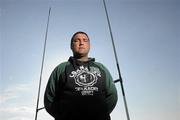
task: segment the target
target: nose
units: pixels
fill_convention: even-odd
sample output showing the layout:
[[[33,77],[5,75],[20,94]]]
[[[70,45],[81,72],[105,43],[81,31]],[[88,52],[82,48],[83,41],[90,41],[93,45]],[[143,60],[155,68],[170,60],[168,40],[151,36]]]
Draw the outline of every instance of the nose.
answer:
[[[83,45],[84,44],[83,40],[80,40],[80,45]]]

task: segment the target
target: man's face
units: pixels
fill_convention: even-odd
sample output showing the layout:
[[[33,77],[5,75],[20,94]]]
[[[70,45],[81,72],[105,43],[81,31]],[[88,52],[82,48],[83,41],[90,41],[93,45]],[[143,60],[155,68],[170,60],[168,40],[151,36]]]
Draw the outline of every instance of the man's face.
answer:
[[[72,42],[71,46],[72,52],[73,50],[74,55],[83,56],[87,56],[90,49],[90,43],[89,38],[84,34],[80,33],[76,35],[75,36]]]

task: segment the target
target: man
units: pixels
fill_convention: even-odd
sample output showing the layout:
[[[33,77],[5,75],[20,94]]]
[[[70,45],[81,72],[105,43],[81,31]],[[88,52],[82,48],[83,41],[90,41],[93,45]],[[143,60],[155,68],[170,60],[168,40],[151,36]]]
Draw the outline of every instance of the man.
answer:
[[[80,32],[75,33],[72,37],[71,42],[71,49],[73,53],[73,57],[70,57],[69,60],[58,65],[52,72],[46,87],[46,90],[44,96],[44,102],[45,108],[49,114],[53,116],[57,120],[75,120],[73,119],[82,120],[110,120],[110,114],[113,110],[117,102],[117,91],[112,78],[108,70],[101,63],[95,62],[95,58],[89,58],[88,55],[90,48],[90,40],[88,36],[85,32]]]

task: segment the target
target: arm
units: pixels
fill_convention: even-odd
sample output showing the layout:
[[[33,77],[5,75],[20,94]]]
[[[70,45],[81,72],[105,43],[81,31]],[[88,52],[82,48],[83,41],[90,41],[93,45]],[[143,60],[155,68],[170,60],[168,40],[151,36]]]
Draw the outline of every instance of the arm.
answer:
[[[106,78],[106,89],[105,87],[106,93],[106,103],[108,108],[108,112],[111,113],[115,107],[117,103],[118,98],[117,94],[117,90],[111,75],[109,71],[104,67],[105,72],[106,76],[105,74]]]
[[[54,117],[58,114],[58,107],[59,107],[57,102],[55,98],[57,98],[57,94],[56,96],[58,89],[59,91],[60,87],[64,87],[62,86],[63,85],[59,86],[60,81],[62,84],[63,79],[62,81],[61,75],[64,73],[66,65],[67,65],[67,62],[65,62],[61,64],[56,67],[51,74],[48,81],[45,92],[44,97],[44,105],[47,112]]]
[[[45,90],[44,99],[44,105],[47,112],[54,117],[55,117],[56,112],[54,102],[56,94],[55,93],[56,87],[55,87],[56,85],[55,84],[57,80],[58,76],[57,75],[57,68],[55,68],[53,72],[52,72],[50,76]]]

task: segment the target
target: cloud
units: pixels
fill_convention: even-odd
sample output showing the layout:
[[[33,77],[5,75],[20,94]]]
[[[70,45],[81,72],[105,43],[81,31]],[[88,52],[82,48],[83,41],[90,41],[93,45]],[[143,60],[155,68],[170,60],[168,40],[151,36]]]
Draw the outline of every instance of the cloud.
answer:
[[[17,96],[10,92],[4,92],[6,93],[1,93],[0,98],[0,104],[1,104],[11,99],[17,98]]]
[[[1,106],[0,111],[1,115],[0,113],[0,118],[7,120],[28,120],[32,119],[32,116],[33,118],[35,112],[34,108],[26,106],[16,106],[12,107],[13,106],[9,107],[3,108]]]
[[[8,120],[32,120],[32,118],[22,117],[23,116],[19,117],[15,117],[7,119]]]
[[[0,104],[7,102],[9,100],[10,100],[20,97],[18,96],[24,92],[27,92],[29,89],[30,85],[26,84],[15,84],[17,85],[10,86],[5,89],[1,91],[0,92]]]
[[[35,108],[32,107],[34,106],[18,106],[17,104],[17,106],[5,108],[0,108],[0,118],[4,120],[30,120],[34,119],[35,115]],[[53,120],[53,116],[52,118],[47,112],[44,111],[46,110],[41,110],[43,111],[39,111],[38,114],[38,120],[45,120],[45,119],[49,120]]]
[[[0,92],[0,114],[0,118],[4,120],[29,120],[33,118],[35,113],[35,105],[33,105],[32,99],[28,99],[30,98],[28,97],[33,98],[32,93],[32,84],[14,84],[7,87]]]
[[[28,113],[34,113],[34,108],[33,108],[26,106],[22,106],[16,107],[15,105],[15,107],[1,108],[0,107],[0,112],[10,113],[17,114],[28,114],[26,113],[30,114]]]

